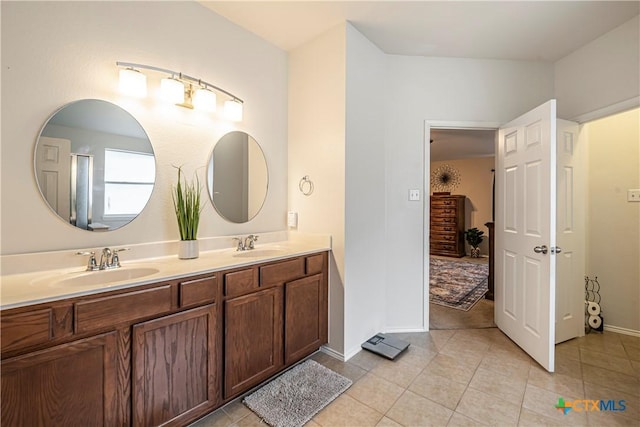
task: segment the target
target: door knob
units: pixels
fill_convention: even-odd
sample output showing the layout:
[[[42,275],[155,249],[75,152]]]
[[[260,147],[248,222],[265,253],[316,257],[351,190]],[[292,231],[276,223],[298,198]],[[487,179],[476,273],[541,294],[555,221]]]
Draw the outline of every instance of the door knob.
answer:
[[[545,245],[541,245],[543,246],[538,246],[534,247],[534,252],[537,253],[547,254],[548,250],[547,246]]]
[[[557,247],[552,247],[551,249],[551,253],[554,254],[558,254],[562,252],[562,249],[561,248],[556,246]]]

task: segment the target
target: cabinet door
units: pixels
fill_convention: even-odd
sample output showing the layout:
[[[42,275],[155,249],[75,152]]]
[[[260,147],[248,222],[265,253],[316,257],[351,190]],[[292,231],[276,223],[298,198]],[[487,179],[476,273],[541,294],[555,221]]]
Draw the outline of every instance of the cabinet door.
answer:
[[[208,411],[218,403],[218,357],[216,304],[209,305],[142,323],[133,327],[133,391],[133,426],[182,425]]]
[[[244,391],[264,380],[279,370],[283,366],[282,343],[283,324],[282,301],[282,287],[278,286],[247,295],[227,300],[225,304],[225,385],[224,389],[225,399]]]
[[[290,282],[285,285],[285,364],[289,365],[301,359],[316,350],[322,345],[326,343],[327,337],[327,296],[322,273],[309,277]]]
[[[116,359],[116,331],[12,358],[2,361],[1,372],[1,426],[82,426],[123,425],[127,420],[117,420],[117,396],[121,394],[116,389],[117,378]]]

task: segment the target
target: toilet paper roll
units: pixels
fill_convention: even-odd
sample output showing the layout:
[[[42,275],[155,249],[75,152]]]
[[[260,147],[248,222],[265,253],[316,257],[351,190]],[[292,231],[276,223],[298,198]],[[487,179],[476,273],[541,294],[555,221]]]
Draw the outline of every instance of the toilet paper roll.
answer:
[[[602,322],[602,321],[601,317],[593,315],[592,314],[589,318],[588,322],[590,327],[593,329],[597,329],[601,326]]]
[[[588,306],[587,309],[588,313],[592,316],[596,316],[600,314],[601,310],[599,304],[595,302],[588,302]]]

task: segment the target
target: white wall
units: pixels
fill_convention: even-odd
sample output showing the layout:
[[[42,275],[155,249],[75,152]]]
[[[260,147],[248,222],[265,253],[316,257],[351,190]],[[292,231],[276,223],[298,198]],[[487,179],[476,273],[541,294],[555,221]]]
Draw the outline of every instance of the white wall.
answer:
[[[284,229],[287,198],[287,58],[285,53],[194,2],[2,2],[2,140],[1,144],[2,218],[2,254],[121,245],[179,239],[176,222],[172,212],[170,189],[176,178],[173,165],[184,165],[187,173],[204,166],[216,141],[229,130],[243,130],[255,137],[264,150],[270,173],[269,193],[262,212],[252,221],[243,225],[231,224],[220,217],[209,204],[203,213],[199,237],[257,233]],[[32,159],[36,137],[49,115],[66,103],[85,98],[103,99],[120,105],[131,113],[147,131],[156,154],[157,170],[156,187],[146,208],[140,216],[126,227],[107,233],[95,233],[74,229],[61,221],[47,208],[36,187]],[[172,106],[164,107],[152,97],[141,101],[128,99],[118,94],[116,61],[137,62],[185,72],[220,86],[244,99],[244,120],[236,125],[214,116],[203,116],[194,111]],[[151,86],[158,83],[159,76],[149,75],[150,93],[154,95]]]
[[[408,201],[407,189],[418,188],[426,194],[424,171],[424,120],[451,121],[480,121],[504,123],[553,97],[553,68],[551,64],[535,62],[389,56],[388,93],[386,98],[385,143],[386,173],[387,285],[386,321],[388,330],[418,330],[426,327],[426,315],[423,311],[423,273],[425,256],[423,248],[423,224],[426,219],[424,200],[420,203]]]
[[[585,124],[582,131],[587,133],[588,148],[587,217],[586,227],[587,231],[586,274],[592,278],[597,276],[601,287],[602,305],[605,326],[613,326],[640,332],[640,203],[627,202],[627,189],[640,189],[640,108]]]
[[[312,233],[323,233],[332,235],[332,256],[330,260],[329,319],[329,347],[339,354],[344,354],[345,213],[345,114],[346,24],[341,24],[306,44],[295,49],[289,53],[289,133],[288,137],[289,189],[289,209],[299,213],[297,231]],[[309,196],[302,195],[298,187],[301,178],[308,175],[314,186],[314,192]]]
[[[386,287],[394,285],[385,281],[386,262],[385,251],[385,164],[384,153],[385,109],[386,55],[354,28],[351,24],[347,24],[346,40],[346,143],[345,280],[345,354],[347,358],[358,352],[362,343],[376,333],[385,330]]]
[[[557,99],[558,117],[576,121],[578,117],[631,99],[631,104],[639,105],[640,85],[640,15],[563,58],[555,63],[555,95]],[[623,108],[631,108],[630,104],[626,102]]]

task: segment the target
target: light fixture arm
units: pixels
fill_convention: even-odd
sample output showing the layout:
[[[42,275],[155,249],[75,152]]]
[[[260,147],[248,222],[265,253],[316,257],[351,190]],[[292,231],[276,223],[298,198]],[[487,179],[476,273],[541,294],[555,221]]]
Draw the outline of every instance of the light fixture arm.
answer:
[[[225,94],[237,102],[244,103],[243,100],[231,93],[217,86],[202,80],[182,73],[167,69],[153,66],[135,63],[123,62],[117,61],[116,65],[120,67],[136,69],[137,68],[150,70],[168,74],[171,74],[175,78],[190,83],[195,83],[204,88],[211,88]]]

